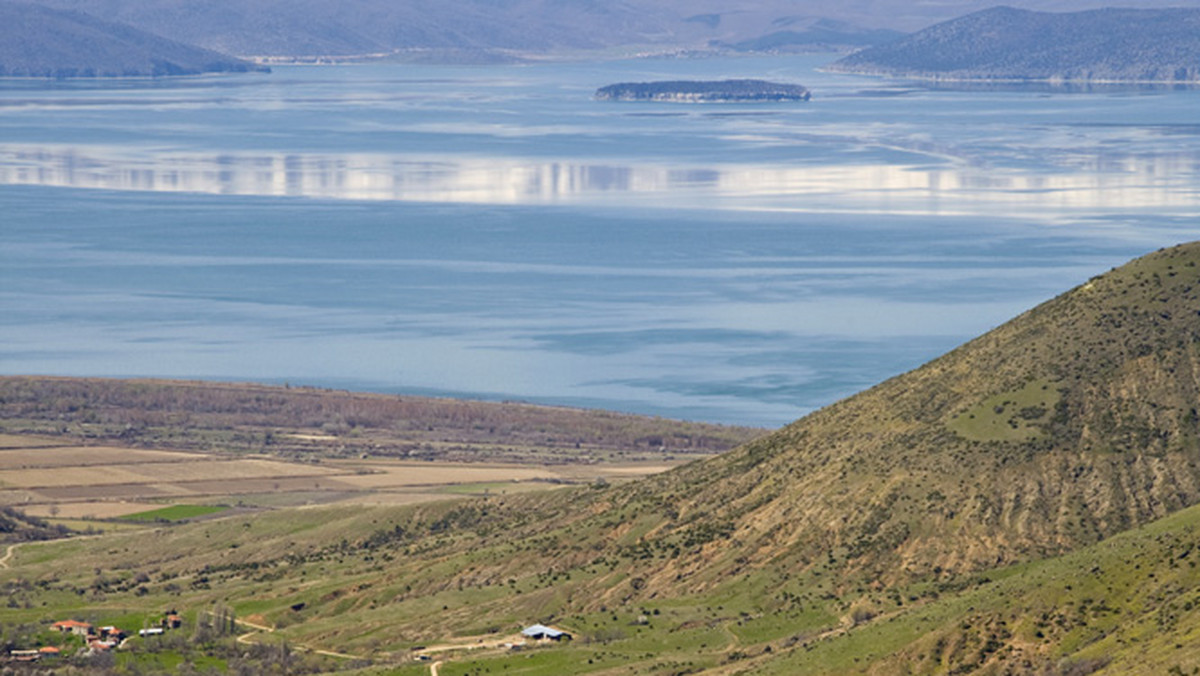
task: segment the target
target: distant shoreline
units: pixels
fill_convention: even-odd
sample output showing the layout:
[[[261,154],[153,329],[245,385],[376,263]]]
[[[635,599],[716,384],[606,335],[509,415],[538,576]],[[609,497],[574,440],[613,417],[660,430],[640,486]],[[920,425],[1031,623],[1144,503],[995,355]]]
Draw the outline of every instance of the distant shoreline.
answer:
[[[1180,80],[1108,79],[1085,78],[1087,79],[1049,77],[1045,78],[1029,77],[983,77],[953,76],[933,74],[905,74],[892,72],[835,68],[831,65],[817,68],[817,72],[853,75],[900,80],[915,80],[935,82],[953,82],[1011,84],[1038,84],[1061,85],[1105,84],[1120,85],[1140,84],[1200,86],[1200,79]]]

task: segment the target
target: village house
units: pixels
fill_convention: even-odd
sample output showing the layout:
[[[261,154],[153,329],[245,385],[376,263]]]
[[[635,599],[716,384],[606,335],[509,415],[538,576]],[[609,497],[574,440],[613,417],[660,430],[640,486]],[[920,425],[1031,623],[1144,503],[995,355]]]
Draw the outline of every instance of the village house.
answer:
[[[87,645],[91,653],[98,653],[107,652],[118,645],[117,642],[109,640],[102,640],[95,638],[88,640]]]
[[[119,642],[125,639],[128,634],[124,631],[114,626],[104,626],[99,629],[98,637],[102,640]]]
[[[46,646],[38,649],[14,650],[9,650],[9,662],[28,663],[37,662],[43,659],[56,658],[60,656],[61,652],[59,648],[52,646]]]
[[[33,662],[37,661],[41,658],[41,654],[39,650],[9,650],[9,660],[13,662]]]
[[[67,620],[54,623],[51,627],[63,633],[69,633],[83,637],[87,637],[93,633],[93,627],[90,623],[73,620]]]

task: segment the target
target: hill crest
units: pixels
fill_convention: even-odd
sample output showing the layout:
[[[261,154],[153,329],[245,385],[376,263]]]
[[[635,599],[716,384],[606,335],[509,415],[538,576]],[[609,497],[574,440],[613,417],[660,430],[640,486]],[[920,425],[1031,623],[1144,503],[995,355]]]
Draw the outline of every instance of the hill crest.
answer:
[[[78,11],[59,10],[28,3],[0,0],[0,77],[74,78],[113,77],[149,77],[191,75],[210,73],[262,71],[267,69],[214,51],[181,43],[122,24],[106,21]]]
[[[1200,82],[1200,8],[1131,9],[1110,8],[1067,13],[1049,13],[999,6],[940,23],[895,41],[866,49],[836,61],[828,69],[833,71],[899,77],[956,80],[1132,82]]]

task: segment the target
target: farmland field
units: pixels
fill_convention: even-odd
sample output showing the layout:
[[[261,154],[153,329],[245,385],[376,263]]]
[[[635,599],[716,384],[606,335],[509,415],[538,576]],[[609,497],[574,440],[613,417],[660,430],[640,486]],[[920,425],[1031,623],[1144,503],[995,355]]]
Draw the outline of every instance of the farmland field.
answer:
[[[194,454],[175,452],[99,446],[52,446],[49,439],[38,447],[36,438],[25,437],[27,445],[19,446],[20,438],[10,436],[8,446],[0,446],[0,470],[34,469],[142,463],[193,462],[199,459]]]
[[[619,481],[665,470],[678,463],[656,462],[524,464],[499,462],[445,462],[378,458],[293,460],[225,454],[122,447],[110,444],[57,446],[53,437],[8,434],[0,438],[0,504],[16,506],[32,516],[60,521],[117,519],[185,503],[206,509],[230,505],[267,509],[322,504],[396,505],[551,489],[564,485],[604,480]]]
[[[45,525],[32,527],[39,538],[59,526],[86,532],[162,527],[162,520],[141,523],[121,517],[182,505],[230,509],[229,515],[327,505],[353,509],[376,508],[552,490],[567,485],[628,481],[732,448],[759,435],[763,430],[571,408],[538,406],[515,402],[484,402],[231,383],[0,376],[0,508],[13,509]],[[16,542],[27,536],[0,533],[0,541]]]
[[[53,517],[60,520],[77,519],[109,519],[158,508],[162,505],[157,503],[109,500],[92,502],[48,503],[31,505],[22,509],[29,515],[41,518]]]
[[[214,506],[178,504],[163,508],[140,512],[123,516],[124,520],[139,522],[151,522],[159,520],[168,521],[176,521],[205,516],[222,512],[226,508]]]

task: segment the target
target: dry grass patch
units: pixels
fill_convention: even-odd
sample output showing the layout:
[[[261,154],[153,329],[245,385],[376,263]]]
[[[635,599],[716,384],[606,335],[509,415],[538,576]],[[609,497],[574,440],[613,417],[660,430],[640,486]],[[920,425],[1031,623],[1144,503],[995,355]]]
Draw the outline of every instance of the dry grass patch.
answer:
[[[37,489],[31,492],[34,503],[50,502],[100,501],[115,500],[131,500],[165,498],[191,494],[174,486],[142,484],[122,484],[120,485],[67,486]]]
[[[146,466],[144,471],[147,478],[154,481],[187,482],[213,480],[238,480],[245,479],[323,476],[340,473],[336,470],[317,466],[266,460],[235,460],[227,461],[213,459],[200,462],[181,464],[163,464]]]
[[[192,453],[110,447],[88,447],[73,446],[61,447],[24,448],[8,450],[0,450],[0,470],[74,467],[107,466],[136,463],[155,463],[192,462],[209,457]]]
[[[0,434],[0,450],[6,449],[33,448],[60,445],[62,441],[50,438],[32,436],[20,435]]]
[[[9,470],[0,470],[0,485],[27,488],[54,488],[70,486],[92,486],[149,483],[175,483],[182,482],[306,476],[325,476],[336,472],[320,467],[265,460],[222,460],[207,458],[196,461],[197,456],[192,455],[193,462],[168,462],[76,467],[67,467]]]
[[[559,473],[543,468],[509,465],[472,465],[453,463],[377,463],[358,465],[375,473],[340,477],[344,482],[363,489],[380,489],[505,481],[549,480],[562,478]]]
[[[92,518],[102,519],[113,518],[135,513],[143,512],[161,507],[162,503],[116,501],[86,501],[56,505],[44,504],[32,505],[21,510],[30,515],[43,518],[50,517],[56,517],[60,519],[69,519]]]
[[[393,492],[380,492],[360,493],[327,503],[334,505],[396,506],[448,500],[456,497],[445,493],[397,491]]]
[[[38,495],[31,491],[17,489],[15,490],[0,490],[0,506],[20,506],[39,499]]]
[[[178,485],[197,495],[220,495],[308,491],[353,491],[357,488],[344,480],[350,477],[335,477],[314,476],[310,477],[273,477],[253,479],[192,481]]]

